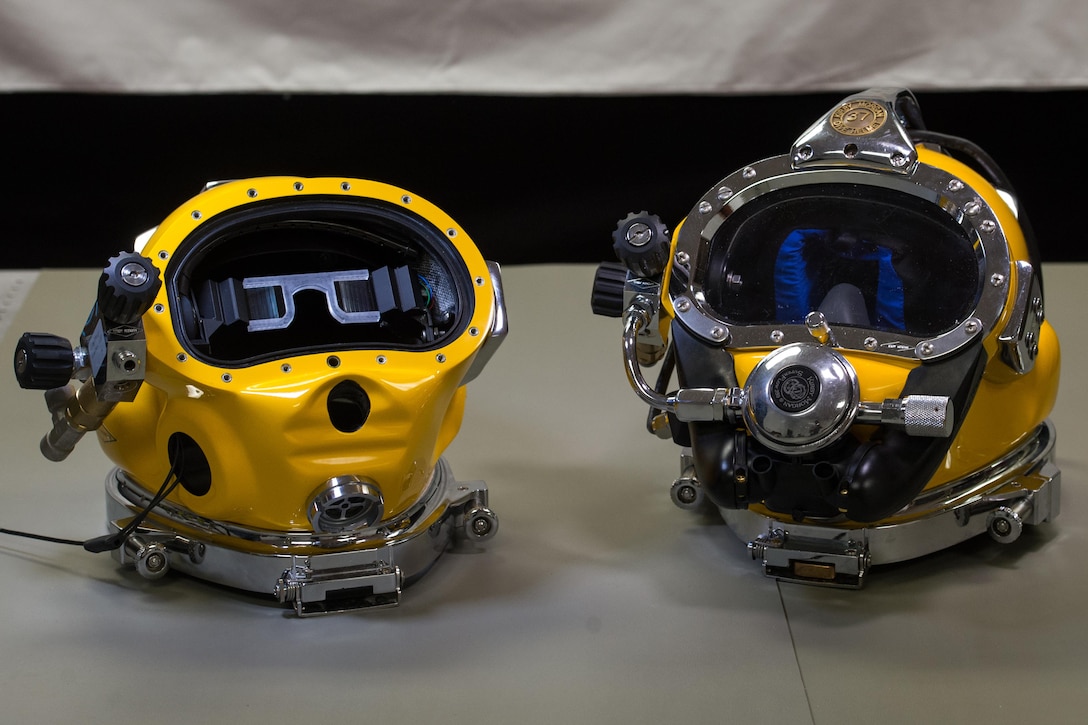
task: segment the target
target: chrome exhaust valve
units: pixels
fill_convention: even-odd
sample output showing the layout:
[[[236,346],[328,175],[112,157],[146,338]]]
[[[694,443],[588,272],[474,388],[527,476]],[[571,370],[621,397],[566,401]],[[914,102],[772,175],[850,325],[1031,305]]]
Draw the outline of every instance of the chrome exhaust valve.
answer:
[[[1060,358],[1057,336],[1045,319],[1039,255],[1009,181],[989,156],[971,142],[926,130],[915,97],[907,90],[876,88],[845,99],[800,136],[789,153],[751,164],[724,178],[703,196],[671,236],[660,220],[644,211],[621,220],[612,239],[619,262],[600,265],[591,298],[594,313],[622,318],[625,371],[636,394],[650,406],[647,430],[682,447],[680,474],[669,491],[676,506],[689,510],[712,504],[771,577],[814,584],[860,588],[871,566],[919,557],[986,532],[998,543],[1012,543],[1029,527],[1053,520],[1060,511],[1060,473],[1054,463],[1055,430],[1048,418],[1056,397]],[[643,368],[661,362],[653,385]]]

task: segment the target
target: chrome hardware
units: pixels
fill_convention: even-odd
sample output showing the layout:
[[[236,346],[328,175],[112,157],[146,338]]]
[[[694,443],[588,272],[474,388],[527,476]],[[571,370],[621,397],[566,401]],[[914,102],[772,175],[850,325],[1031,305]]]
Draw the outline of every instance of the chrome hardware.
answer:
[[[483,541],[491,538],[498,532],[498,517],[488,508],[476,508],[466,514],[463,528],[466,538]]]
[[[999,543],[1011,543],[1019,538],[1024,528],[1024,514],[1030,512],[1032,505],[1030,498],[1019,499],[1013,506],[1001,506],[990,514],[987,519],[987,530],[992,538]]]
[[[498,519],[488,507],[488,490],[482,481],[458,483],[445,460],[440,458],[430,485],[417,504],[388,522],[379,522],[367,529],[331,533],[262,531],[206,519],[175,503],[165,500],[153,509],[153,517],[146,521],[112,554],[119,563],[134,566],[143,577],[159,578],[172,569],[211,582],[262,595],[273,595],[282,603],[292,606],[299,616],[394,606],[399,602],[401,588],[425,572],[455,540],[486,541],[498,531]],[[132,516],[150,503],[153,494],[134,482],[121,469],[114,469],[106,479],[107,509],[110,531],[119,532]]]
[[[843,165],[796,168],[788,156],[778,156],[753,164],[754,175],[738,171],[719,182],[702,199],[717,213],[705,213],[693,208],[675,234],[675,253],[686,253],[692,262],[686,267],[673,266],[668,293],[678,320],[690,331],[712,345],[722,342],[712,334],[719,329],[725,333],[732,348],[764,347],[770,339],[776,344],[813,341],[812,334],[803,323],[735,324],[711,308],[707,301],[709,291],[721,282],[722,270],[711,270],[708,265],[715,238],[735,213],[764,196],[811,184],[864,184],[914,196],[943,210],[974,243],[980,278],[978,298],[972,317],[956,327],[928,337],[842,326],[834,329],[834,345],[845,351],[867,351],[913,359],[936,360],[953,354],[994,328],[1000,318],[1006,302],[1010,256],[1002,225],[996,224],[991,232],[982,232],[996,216],[974,189],[941,169],[916,162],[903,167],[910,173],[873,174],[870,170]],[[726,200],[717,199],[716,188],[726,186],[734,191]],[[967,215],[964,208],[978,201],[981,205],[977,214]],[[726,278],[735,272],[725,269]]]
[[[745,387],[746,401],[743,410],[744,422],[753,435],[771,449],[787,453],[805,453],[824,447],[841,437],[853,423],[859,407],[859,383],[853,367],[841,354],[826,346],[809,343],[796,343],[778,348],[766,356],[749,376]]]
[[[812,337],[821,345],[834,344],[832,336],[832,332],[826,318],[821,312],[813,311],[808,314],[805,319],[805,325]]]
[[[130,557],[138,573],[146,579],[152,580],[161,578],[170,570],[170,565],[166,547],[161,541],[149,540],[139,535],[132,535],[123,544],[126,556]]]
[[[685,510],[699,510],[707,500],[702,487],[696,476],[690,449],[685,449],[681,456],[681,474],[673,483],[670,489],[670,497],[673,503],[678,507]]]
[[[111,379],[109,375],[131,378],[137,374],[142,367],[142,355],[145,351],[138,353],[132,349],[133,345],[127,345],[123,347],[118,347],[112,351],[110,358],[111,365],[110,366],[107,379]]]
[[[1057,498],[1052,497],[1036,505],[1037,491],[1029,487],[1025,488],[1018,480],[1009,485],[976,498],[956,511],[962,526],[966,526],[974,519],[982,514],[986,514],[986,530],[993,539],[1000,543],[1012,543],[1019,538],[1026,525],[1037,525],[1057,516]]]
[[[649,243],[653,238],[653,234],[651,229],[647,224],[640,222],[636,222],[626,229],[625,239],[633,245],[631,246],[642,247]]]
[[[871,558],[864,532],[838,531],[831,537],[824,536],[816,537],[800,535],[780,529],[776,529],[749,542],[748,548],[753,558],[761,561],[766,575],[779,579],[840,588],[860,588],[871,565]]]
[[[147,270],[144,266],[133,262],[130,262],[123,265],[120,270],[119,279],[125,284],[132,287],[140,287],[146,284],[149,280],[150,276]]]
[[[660,283],[643,278],[629,276],[624,285],[623,300],[624,310],[636,306],[646,311],[649,318],[639,331],[636,347],[639,363],[646,365],[653,365],[664,355],[666,345],[659,328],[660,294]]]
[[[727,405],[734,390],[722,388],[683,389],[667,395],[660,394],[651,387],[641,372],[638,344],[640,334],[656,316],[656,309],[649,300],[638,296],[624,314],[624,326],[623,347],[627,373],[630,384],[638,396],[656,409],[673,413],[682,421],[705,421],[724,420],[728,410]]]
[[[504,340],[508,332],[508,326],[500,266],[494,262],[488,261],[487,264],[495,301],[495,315],[491,324],[490,333],[477,353],[461,384],[465,384],[477,378]]]
[[[1015,266],[1016,292],[1012,315],[998,339],[1001,346],[1002,359],[1016,372],[1022,374],[1029,372],[1034,366],[1035,359],[1038,353],[1039,337],[1045,316],[1040,279],[1029,262],[1017,261]]]
[[[353,475],[332,477],[321,486],[312,499],[308,508],[308,519],[314,531],[320,533],[334,533],[361,529],[369,527],[381,520],[384,512],[384,504],[381,492],[376,484],[365,482]]]
[[[718,508],[730,529],[747,544],[752,557],[763,562],[766,575],[786,580],[850,588],[861,586],[868,567],[908,560],[936,552],[987,532],[997,542],[1008,544],[1019,538],[1025,527],[1052,521],[1060,514],[1061,473],[1054,463],[1054,426],[1048,420],[1038,427],[1022,445],[981,471],[923,493],[886,523],[859,528],[841,528],[829,522],[787,524],[751,510]]]
[[[945,396],[912,395],[879,403],[860,401],[858,377],[848,360],[832,348],[811,343],[793,343],[776,349],[766,356],[750,374],[744,388],[683,388],[667,394],[659,393],[649,385],[642,373],[637,348],[638,335],[651,316],[641,304],[633,304],[624,315],[624,355],[629,382],[638,396],[655,409],[673,414],[680,422],[711,421],[743,422],[750,432],[770,449],[789,454],[804,454],[823,448],[838,439],[855,423],[901,426],[909,436],[946,437],[951,434],[954,418],[951,401]]]
[[[474,482],[470,484],[461,484],[460,489],[466,491],[459,506],[459,510],[454,516],[453,524],[454,528],[454,535],[464,540],[475,541],[484,541],[494,537],[498,530],[499,523],[497,515],[488,506],[488,491],[482,482]]]
[[[874,88],[848,98],[826,114],[797,139],[791,153],[794,169],[843,165],[907,174],[917,161],[917,152],[899,117],[896,107],[897,102],[905,92],[898,89]]]
[[[954,407],[948,396],[916,395],[909,395],[899,399],[887,399],[881,404],[862,402],[855,422],[902,426],[909,435],[929,437],[947,437],[951,435],[954,423]]]
[[[172,566],[172,561],[185,560],[192,564],[200,564],[205,553],[205,546],[177,534],[144,524],[126,538],[119,549],[114,550],[114,558],[120,563],[133,565],[139,574],[146,579],[153,580],[160,579],[168,573]],[[117,532],[121,527],[119,522],[112,522],[111,529]]]
[[[400,568],[379,560],[351,568],[320,569],[314,567],[315,558],[297,558],[276,582],[274,594],[280,603],[292,605],[297,616],[306,617],[360,609],[371,609],[395,607],[399,604],[403,583],[403,576]]]

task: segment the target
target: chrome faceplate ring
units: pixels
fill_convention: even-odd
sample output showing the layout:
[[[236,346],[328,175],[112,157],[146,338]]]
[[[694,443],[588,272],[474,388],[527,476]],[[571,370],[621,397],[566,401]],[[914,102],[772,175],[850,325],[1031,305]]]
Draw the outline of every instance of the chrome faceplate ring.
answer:
[[[943,210],[961,228],[974,247],[978,266],[979,289],[974,310],[954,327],[929,338],[900,333],[845,327],[836,328],[836,346],[843,349],[872,352],[913,359],[934,360],[954,353],[979,337],[989,334],[1000,319],[1010,288],[1010,256],[1004,231],[995,212],[972,187],[948,172],[919,162],[909,174],[887,173],[860,168],[835,167],[795,169],[786,155],[759,161],[724,178],[704,195],[677,230],[674,259],[683,258],[687,263],[670,265],[669,296],[677,318],[689,330],[712,345],[728,339],[730,348],[767,347],[812,340],[804,324],[736,324],[720,316],[706,301],[713,271],[709,269],[710,251],[716,235],[734,212],[771,192],[817,184],[837,184],[879,187],[921,198]]]

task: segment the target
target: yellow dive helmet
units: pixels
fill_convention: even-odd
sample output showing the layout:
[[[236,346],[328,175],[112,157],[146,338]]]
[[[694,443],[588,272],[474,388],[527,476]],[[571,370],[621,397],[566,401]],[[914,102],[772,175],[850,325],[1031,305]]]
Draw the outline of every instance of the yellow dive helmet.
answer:
[[[498,527],[482,482],[458,483],[441,455],[459,430],[465,402],[465,385],[477,375],[507,332],[499,268],[485,261],[462,228],[436,206],[400,188],[359,179],[279,177],[211,184],[136,243],[135,251],[113,257],[101,276],[97,303],[76,347],[53,335],[25,334],[16,352],[15,370],[23,386],[44,389],[55,427],[42,441],[42,452],[54,461],[64,458],[85,431],[96,430],[101,446],[118,467],[107,476],[109,535],[86,543],[86,549],[107,550],[151,578],[174,568],[204,579],[277,598],[303,614],[397,604],[402,586],[425,572],[453,539],[489,539]]]
[[[635,392],[651,406],[648,428],[684,447],[672,500],[684,509],[712,502],[771,577],[858,588],[870,566],[922,556],[987,531],[999,543],[1017,540],[1024,526],[1051,520],[1059,513],[1060,474],[1053,462],[1055,434],[1048,417],[1057,395],[1060,353],[1056,334],[1045,320],[1039,260],[1009,184],[991,159],[970,142],[924,130],[914,95],[904,89],[873,89],[843,100],[798,139],[789,154],[756,162],[722,179],[699,200],[671,238],[656,216],[630,214],[615,232],[615,248],[623,264],[606,263],[598,270],[593,300],[596,313],[623,317],[626,370]],[[640,367],[663,359],[656,384],[649,384]]]

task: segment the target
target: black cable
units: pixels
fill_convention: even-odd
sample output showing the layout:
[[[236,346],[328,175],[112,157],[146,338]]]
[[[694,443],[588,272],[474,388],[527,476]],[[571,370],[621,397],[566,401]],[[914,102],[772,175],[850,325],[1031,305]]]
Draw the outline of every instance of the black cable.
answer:
[[[161,486],[145,507],[140,511],[119,531],[83,541],[56,537],[15,530],[0,528],[0,534],[8,535],[66,545],[80,546],[90,553],[97,553],[114,550],[122,546],[129,535],[139,527],[150,513],[177,487],[182,480],[177,474],[183,467],[183,449],[178,446],[170,468]]]
[[[931,143],[964,154],[983,175],[995,186],[1015,195],[1015,191],[1010,181],[1002,170],[989,154],[972,141],[959,137],[932,131],[911,129],[909,133],[914,143]]]
[[[163,483],[156,494],[140,512],[124,527],[117,532],[90,539],[82,543],[83,548],[88,551],[94,553],[113,550],[121,547],[129,535],[139,527],[154,508],[180,484],[180,478],[175,476],[175,466],[171,466]]]
[[[895,109],[908,131],[912,133],[916,130],[925,130],[926,127],[922,117],[920,106],[914,94],[909,91],[898,96],[895,102]]]
[[[85,545],[83,541],[54,537],[4,528],[0,528],[0,534],[15,536],[54,543],[68,545],[81,546]]]

